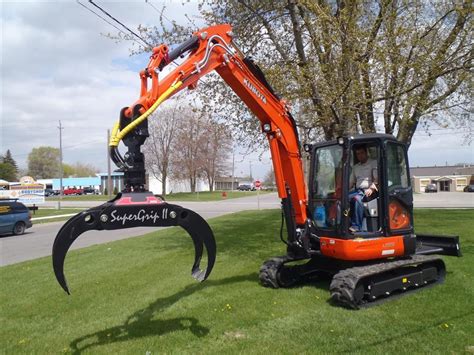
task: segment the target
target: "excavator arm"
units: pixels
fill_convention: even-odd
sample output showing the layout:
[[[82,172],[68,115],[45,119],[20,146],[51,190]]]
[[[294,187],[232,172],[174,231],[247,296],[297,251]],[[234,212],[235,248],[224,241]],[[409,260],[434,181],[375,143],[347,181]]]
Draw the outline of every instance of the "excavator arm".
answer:
[[[124,172],[125,188],[116,198],[104,204],[81,213],[70,219],[58,233],[53,246],[53,266],[57,280],[65,291],[69,293],[63,270],[66,255],[73,242],[84,232],[90,230],[116,229],[143,226],[181,226],[188,232],[193,240],[195,249],[195,261],[192,268],[192,274],[199,281],[205,280],[211,272],[215,260],[216,248],[214,237],[206,221],[194,212],[180,206],[172,205],[158,199],[145,189],[145,171],[144,158],[140,148],[148,136],[147,119],[163,102],[184,89],[194,89],[198,84],[199,79],[215,70],[261,122],[262,132],[268,137],[278,192],[287,224],[289,248],[301,249],[301,235],[307,231],[311,223],[307,218],[307,198],[298,135],[295,122],[285,102],[276,95],[261,71],[250,58],[245,58],[232,41],[232,29],[230,25],[217,25],[197,31],[186,41],[172,50],[164,44],[154,48],[148,66],[140,72],[141,86],[139,99],[130,106],[123,108],[120,113],[120,118],[113,128],[109,144],[112,161]],[[183,62],[162,78],[163,69],[175,60],[186,56]],[[202,272],[199,267],[204,248],[207,252],[207,267]],[[123,157],[118,148],[121,141],[127,146],[128,150]]]
[[[232,41],[231,25],[219,25],[203,29],[193,34],[191,38],[171,51],[166,45],[155,47],[148,67],[140,73],[141,79],[141,96],[134,104],[125,109],[124,115],[130,121],[126,127],[118,123],[111,141],[112,156],[117,157],[116,148],[119,141],[142,122],[165,100],[186,88],[194,89],[198,85],[198,80],[211,72],[216,71],[233,90],[261,122],[262,131],[266,134],[269,141],[278,192],[281,199],[291,198],[297,225],[304,225],[306,221],[306,212],[307,200],[298,135],[295,123],[284,100],[279,98],[267,82],[263,74],[250,58],[245,58]],[[179,57],[189,52],[187,58],[169,74],[160,81],[159,74],[163,68]],[[134,112],[138,106],[141,114],[138,118],[133,119]],[[149,78],[153,86],[148,90]]]

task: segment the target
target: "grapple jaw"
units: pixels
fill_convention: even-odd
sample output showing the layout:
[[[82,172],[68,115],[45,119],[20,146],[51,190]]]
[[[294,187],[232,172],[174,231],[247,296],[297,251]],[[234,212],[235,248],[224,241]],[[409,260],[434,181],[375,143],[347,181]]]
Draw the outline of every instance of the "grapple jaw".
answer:
[[[180,206],[166,203],[158,199],[151,192],[135,192],[131,193],[118,194],[116,198],[101,205],[82,212],[69,219],[57,234],[53,246],[52,255],[54,272],[57,280],[63,289],[70,294],[64,274],[64,263],[67,252],[75,240],[83,233],[92,230],[111,230],[145,226],[154,227],[180,226],[188,232],[194,242],[195,257],[191,272],[193,277],[200,282],[206,280],[212,270],[216,255],[216,245],[213,233],[206,221],[196,213]],[[207,266],[205,270],[200,270],[200,264],[205,246],[207,254]]]

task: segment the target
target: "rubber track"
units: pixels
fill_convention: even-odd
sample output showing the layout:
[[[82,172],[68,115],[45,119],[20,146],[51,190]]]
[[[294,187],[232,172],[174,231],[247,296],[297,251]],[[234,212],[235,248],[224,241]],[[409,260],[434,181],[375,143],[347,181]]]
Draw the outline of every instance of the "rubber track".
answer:
[[[356,287],[361,279],[403,267],[414,265],[414,266],[430,262],[439,261],[444,264],[443,260],[436,256],[414,255],[409,258],[395,261],[384,262],[372,265],[348,268],[337,273],[333,278],[330,287],[331,299],[336,303],[345,307],[353,309],[358,309],[363,306],[378,303],[377,300],[366,303],[368,301],[363,299],[360,303],[357,304],[354,299],[354,294]],[[443,272],[440,278],[437,282],[429,284],[432,285],[444,281],[444,274]],[[424,287],[420,287],[412,290],[422,289]],[[392,299],[389,297],[382,300]]]
[[[275,257],[264,262],[260,269],[259,273],[259,277],[261,285],[265,287],[274,288],[279,288],[280,286],[278,282],[277,275],[279,270],[285,262],[293,260],[287,256],[281,256],[279,257]]]

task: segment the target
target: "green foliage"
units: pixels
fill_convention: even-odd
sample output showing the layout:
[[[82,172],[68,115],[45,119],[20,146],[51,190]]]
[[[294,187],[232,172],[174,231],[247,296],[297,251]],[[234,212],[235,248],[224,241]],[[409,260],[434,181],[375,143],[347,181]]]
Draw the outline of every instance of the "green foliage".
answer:
[[[10,182],[18,180],[17,179],[15,169],[11,164],[7,163],[0,163],[0,179],[2,179]]]
[[[116,195],[118,194],[118,188],[115,186],[113,190],[113,194]]]
[[[58,148],[51,147],[45,146],[41,146],[43,147],[33,148],[28,157],[28,174],[36,179],[47,178],[54,178],[59,176],[59,159],[60,153]]]
[[[92,165],[78,162],[73,165],[74,170],[74,174],[79,177],[86,177],[95,176],[95,175],[98,171],[98,169]]]
[[[95,175],[98,171],[95,167],[89,164],[86,164],[78,162],[74,164],[69,164],[63,163],[63,176],[66,177],[86,177],[95,176]]]
[[[63,177],[71,177],[75,175],[75,171],[74,167],[69,164],[64,163],[62,164],[63,172]]]
[[[16,162],[13,158],[11,154],[11,152],[8,148],[4,156],[0,156],[0,179],[3,179],[9,181],[17,181],[18,179],[18,171],[19,173],[18,167]]]
[[[284,253],[285,247],[277,238],[279,231],[279,210],[244,212],[210,220],[210,224],[216,236],[218,253],[215,268],[207,281],[198,284],[189,276],[189,268],[194,259],[193,248],[189,237],[181,228],[170,228],[134,238],[70,251],[64,268],[73,295],[67,296],[55,281],[49,257],[0,268],[2,292],[0,347],[4,353],[109,353],[142,354],[146,353],[205,354],[218,352],[225,354],[244,353],[257,354],[341,353],[380,354],[431,353],[468,353],[473,346],[474,320],[471,303],[474,296],[474,244],[472,210],[416,210],[415,219],[419,233],[435,232],[460,235],[464,257],[444,257],[448,271],[445,283],[371,308],[355,311],[334,307],[329,302],[328,281],[321,280],[289,289],[270,289],[261,287],[258,282],[258,269],[264,260]]]
[[[472,3],[468,1],[321,1],[309,0],[303,1],[205,0],[200,3],[201,14],[208,24],[230,23],[233,27],[234,42],[240,46],[244,55],[254,58],[268,78],[269,82],[281,96],[293,102],[292,109],[302,135],[307,140],[318,138],[333,139],[340,135],[357,133],[360,127],[364,133],[376,132],[376,118],[383,118],[384,133],[396,134],[398,139],[409,144],[419,124],[444,127],[453,126],[468,128],[473,125],[473,118],[467,114],[471,100],[472,38]],[[250,119],[248,109],[242,109],[241,101],[224,82],[209,76],[198,92],[204,105],[240,129],[241,138],[253,134],[255,141],[258,136],[258,121]],[[170,27],[165,18],[160,16],[160,25],[155,28],[140,26],[141,33],[152,42],[174,44],[186,39],[195,28],[195,24],[181,26],[175,23]],[[472,131],[466,129],[466,135],[472,135]]]
[[[76,214],[83,211],[84,209],[63,208],[59,210],[60,209],[41,208],[33,212],[32,218],[32,222],[34,225],[39,224],[49,223],[53,222],[66,221],[72,217],[71,214]],[[41,220],[35,220],[35,218],[47,217],[58,216],[62,215],[66,215],[66,217],[49,218]]]

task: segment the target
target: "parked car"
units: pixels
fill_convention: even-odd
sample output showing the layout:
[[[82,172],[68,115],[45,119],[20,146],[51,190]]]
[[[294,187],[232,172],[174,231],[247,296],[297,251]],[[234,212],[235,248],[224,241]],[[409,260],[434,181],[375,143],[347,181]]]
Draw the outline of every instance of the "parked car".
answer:
[[[63,195],[81,195],[83,194],[83,190],[82,189],[78,189],[74,187],[75,188],[68,188],[63,190]]]
[[[24,233],[26,229],[32,227],[31,217],[31,213],[26,206],[22,203],[14,199],[10,200],[0,200],[0,234],[9,234],[20,235]]]
[[[83,194],[88,195],[93,194],[97,195],[98,194],[98,190],[95,189],[90,187],[87,187],[83,189]]]
[[[56,195],[56,191],[52,189],[47,188],[44,193],[45,197],[53,196]]]
[[[255,191],[255,187],[253,187],[250,185],[246,184],[242,184],[237,187],[237,190],[242,191]]]
[[[437,192],[437,188],[436,184],[428,184],[425,188],[425,193],[431,193],[429,192],[435,193]]]
[[[471,185],[467,185],[463,190],[465,192],[474,192],[474,184],[469,184]]]

